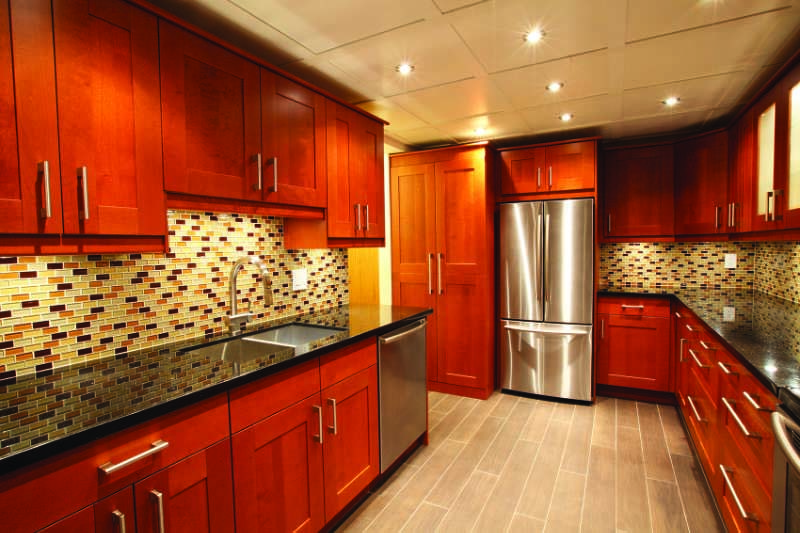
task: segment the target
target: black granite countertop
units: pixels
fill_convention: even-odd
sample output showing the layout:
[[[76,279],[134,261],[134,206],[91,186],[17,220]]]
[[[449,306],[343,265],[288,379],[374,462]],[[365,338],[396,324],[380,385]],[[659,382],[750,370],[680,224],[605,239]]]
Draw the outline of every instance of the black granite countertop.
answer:
[[[753,290],[735,289],[688,289],[673,287],[607,287],[597,294],[602,295],[632,294],[646,296],[670,296],[676,298],[696,315],[753,371],[757,378],[777,395],[781,389],[800,389],[800,305]]]
[[[247,331],[245,335],[289,323],[300,323],[337,328],[336,332],[309,345],[294,348],[266,347],[263,356],[237,361],[222,360],[217,349],[190,350],[200,344],[219,343],[234,338],[228,335],[206,337],[123,354],[16,377],[0,382],[0,475],[61,452],[263,377],[372,336],[377,336],[430,314],[430,309],[392,306],[348,305],[277,320]]]

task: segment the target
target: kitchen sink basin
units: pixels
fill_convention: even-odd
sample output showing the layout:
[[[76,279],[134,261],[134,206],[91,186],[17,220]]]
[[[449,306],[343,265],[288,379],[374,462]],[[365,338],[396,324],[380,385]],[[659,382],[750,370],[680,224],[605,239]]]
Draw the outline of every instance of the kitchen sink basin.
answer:
[[[314,342],[341,332],[341,329],[301,324],[288,324],[265,331],[225,341],[200,346],[185,350],[185,353],[228,361],[235,363],[241,363],[257,359],[270,359],[278,357],[282,359],[307,352],[311,349]]]

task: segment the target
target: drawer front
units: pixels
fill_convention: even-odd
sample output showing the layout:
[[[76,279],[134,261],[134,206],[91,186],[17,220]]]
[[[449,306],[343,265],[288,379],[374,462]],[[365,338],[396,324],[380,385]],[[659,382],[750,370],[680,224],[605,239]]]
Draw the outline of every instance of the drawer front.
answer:
[[[716,418],[716,410],[712,400],[696,371],[692,369],[689,373],[689,380],[686,398],[687,404],[684,413],[694,443],[707,474],[711,479],[716,475],[718,468],[716,461],[717,456],[715,439],[717,431]]]
[[[4,526],[13,531],[31,531],[39,529],[73,512],[121,489],[142,478],[210,445],[223,439],[229,434],[227,395],[221,395],[158,418],[41,462],[28,469],[12,473],[0,480],[0,516],[4,516]],[[124,467],[125,461],[148,451],[153,451]],[[19,512],[20,509],[35,509],[37,512]],[[103,468],[115,471],[105,474]],[[43,496],[56,494],[57,498]]]
[[[716,366],[717,360],[717,351],[713,349],[705,348],[710,345],[706,345],[702,340],[686,341],[684,357],[689,366],[691,372],[695,377],[698,384],[704,388],[706,394],[710,399],[715,409],[717,404],[719,372]]]
[[[603,313],[621,315],[658,317],[670,317],[670,300],[659,298],[627,297],[608,297],[604,296],[598,299],[598,312]]]
[[[370,338],[352,346],[346,347],[331,353],[324,355],[320,358],[320,374],[321,388],[326,388],[377,363],[377,338]]]
[[[718,497],[718,503],[728,530],[732,532],[770,533],[771,529],[771,519],[772,505],[770,493],[764,490],[739,449],[734,445],[722,446],[718,468],[719,474],[712,482],[713,488]]]
[[[241,387],[236,388],[229,393],[230,399],[231,431],[235,433],[288,407],[320,391],[320,385],[319,361],[314,359],[309,361]]]

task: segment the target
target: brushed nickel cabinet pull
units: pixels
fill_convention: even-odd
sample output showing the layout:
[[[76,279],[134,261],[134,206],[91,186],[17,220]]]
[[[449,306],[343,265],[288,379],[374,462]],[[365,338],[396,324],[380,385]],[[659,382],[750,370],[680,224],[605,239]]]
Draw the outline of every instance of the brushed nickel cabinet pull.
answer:
[[[601,319],[601,340],[604,339],[604,319]]]
[[[552,188],[553,184],[553,168],[551,165],[548,170],[549,174],[549,187]]]
[[[719,221],[720,217],[720,213],[721,207],[715,205],[714,207],[715,219],[714,228],[717,229],[720,227]]]
[[[263,187],[263,174],[262,155],[260,152],[251,157],[251,161],[256,162],[257,166],[257,184],[253,184],[253,189],[257,191],[261,191]]]
[[[636,305],[622,304],[621,307],[623,309],[635,309],[644,310],[644,305]]]
[[[684,353],[684,345],[687,341],[687,339],[683,338],[681,338],[679,342],[679,362],[683,363],[684,359],[683,355]]]
[[[122,512],[118,510],[114,510],[112,513],[112,520],[115,524],[117,528],[118,533],[126,533],[126,517]]]
[[[369,232],[370,228],[369,215],[369,204],[365,204],[364,209],[365,207],[365,232]]]
[[[322,407],[314,404],[313,409],[318,413],[318,435],[314,435],[313,438],[322,445],[323,441],[323,418]]]
[[[766,206],[765,221],[768,222],[770,221],[771,208],[770,205],[771,204],[770,199],[773,198],[774,192],[774,191],[770,190],[772,191],[767,191],[766,196]]]
[[[442,277],[442,262],[443,254],[438,252],[437,257],[437,272],[438,290],[438,294],[441,295],[443,294]]]
[[[705,342],[701,340],[700,342],[699,342],[702,347],[706,350],[712,350],[712,348],[705,343]]]
[[[736,491],[728,474],[733,470],[725,465],[720,464],[719,467],[724,479],[724,483],[730,491],[738,510],[743,519],[759,522],[758,521],[757,517],[746,511]]]
[[[337,435],[338,430],[337,415],[337,411],[336,400],[333,398],[329,398],[328,401],[332,408],[333,416],[333,425],[328,427],[329,431],[334,435]]]
[[[685,324],[686,329],[691,332],[694,332],[694,330],[689,324]]]
[[[761,411],[770,411],[770,409],[762,406],[756,401],[757,395],[755,397],[746,391],[741,392],[745,398],[751,405],[754,409]]]
[[[362,229],[361,208],[361,204],[355,204],[354,207],[356,214],[356,232],[360,232]]]
[[[607,232],[610,236],[611,232],[612,225],[611,220],[611,216],[610,212],[607,216]]]
[[[681,319],[682,317],[679,312],[676,311],[674,314],[676,318]]]
[[[169,446],[169,442],[161,440],[157,440],[151,444],[151,448],[122,461],[118,463],[107,462],[99,467],[103,474],[108,475],[112,474],[117,471],[148,457],[157,454]]]
[[[762,437],[758,434],[749,431],[731,404],[736,402],[725,397],[721,397],[723,403],[730,414],[731,414],[739,428],[741,430],[745,437],[752,438],[760,439]]]
[[[705,365],[701,363],[701,362],[694,351],[690,348],[688,351],[694,360],[697,366],[702,369],[711,368],[710,365]]]
[[[735,202],[731,204],[731,227],[735,229],[736,223],[736,204]]]
[[[268,159],[268,164],[271,164],[273,169],[273,185],[270,191],[273,192],[278,192],[278,160],[277,156]]]
[[[151,500],[155,508],[156,513],[155,517],[156,519],[156,524],[158,533],[165,533],[164,507],[163,494],[157,490],[153,489],[150,493]]]
[[[428,253],[427,256],[428,278],[428,293],[433,295],[432,280],[432,270],[433,253]]]
[[[718,361],[717,364],[726,375],[740,375],[736,372],[732,371],[729,367],[720,361]]]
[[[691,396],[687,395],[686,397],[689,404],[697,421],[703,423],[707,421],[701,417],[699,413]]]
[[[40,209],[40,216],[43,218],[52,218],[51,199],[50,184],[49,165],[49,161],[45,160],[38,163],[38,172],[42,174],[42,178],[44,185],[44,207]]]
[[[537,167],[537,188],[540,188],[541,186],[541,167]]]
[[[87,166],[83,166],[79,168],[78,167],[79,177],[82,181],[83,204],[84,210],[84,220],[88,221],[90,217],[89,210],[89,204],[88,181],[88,171]]]

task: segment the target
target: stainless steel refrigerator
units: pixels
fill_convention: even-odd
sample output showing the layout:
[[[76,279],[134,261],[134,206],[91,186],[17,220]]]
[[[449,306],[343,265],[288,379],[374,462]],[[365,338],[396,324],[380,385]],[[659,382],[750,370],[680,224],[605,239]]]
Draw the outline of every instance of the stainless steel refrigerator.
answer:
[[[501,389],[591,402],[592,384],[592,356],[594,219],[592,198],[500,204],[499,218],[500,340],[500,363]]]

